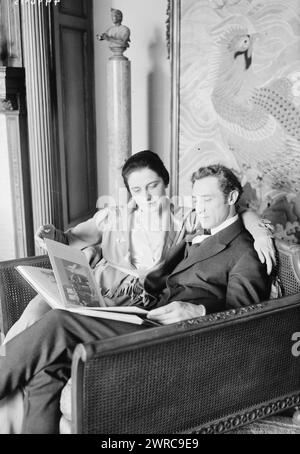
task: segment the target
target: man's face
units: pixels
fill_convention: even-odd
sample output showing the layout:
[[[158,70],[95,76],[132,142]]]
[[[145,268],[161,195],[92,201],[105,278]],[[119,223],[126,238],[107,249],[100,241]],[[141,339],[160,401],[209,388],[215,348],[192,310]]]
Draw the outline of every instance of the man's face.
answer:
[[[214,228],[218,226],[235,213],[234,204],[229,204],[219,186],[219,183],[217,178],[213,176],[208,176],[194,182],[192,194],[198,218],[203,228],[208,229]]]

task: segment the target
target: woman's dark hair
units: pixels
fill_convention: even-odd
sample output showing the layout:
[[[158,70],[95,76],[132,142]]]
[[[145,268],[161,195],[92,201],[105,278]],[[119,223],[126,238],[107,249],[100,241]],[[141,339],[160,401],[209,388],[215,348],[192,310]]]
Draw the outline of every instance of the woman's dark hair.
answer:
[[[228,168],[220,164],[218,164],[209,166],[200,168],[195,172],[193,174],[191,180],[193,185],[197,179],[198,180],[202,179],[206,177],[213,176],[217,178],[219,183],[220,188],[224,195],[226,200],[231,191],[237,190],[239,194],[237,201],[240,197],[243,191],[242,187],[240,182],[234,173]]]
[[[131,156],[125,163],[122,169],[122,176],[126,187],[129,192],[128,179],[129,175],[134,171],[145,168],[148,168],[157,173],[162,179],[165,185],[168,186],[169,182],[169,174],[167,170],[159,156],[155,153],[149,150],[145,150],[137,153]]]

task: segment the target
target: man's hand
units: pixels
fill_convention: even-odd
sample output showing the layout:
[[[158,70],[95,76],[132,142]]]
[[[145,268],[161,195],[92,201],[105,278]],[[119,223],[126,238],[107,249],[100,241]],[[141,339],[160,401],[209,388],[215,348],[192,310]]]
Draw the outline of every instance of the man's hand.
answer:
[[[155,309],[149,312],[147,316],[150,320],[156,321],[164,325],[173,323],[206,315],[206,311],[204,306],[180,301],[173,301],[165,306]]]
[[[86,247],[86,248],[82,250],[82,251],[86,257],[91,268],[93,269],[101,259],[102,257],[101,248],[93,247]]]

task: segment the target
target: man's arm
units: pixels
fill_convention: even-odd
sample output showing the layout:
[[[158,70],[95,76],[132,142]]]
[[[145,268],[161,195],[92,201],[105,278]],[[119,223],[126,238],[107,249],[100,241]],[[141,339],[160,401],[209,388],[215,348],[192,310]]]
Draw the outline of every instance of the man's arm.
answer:
[[[226,296],[226,309],[238,308],[255,304],[268,299],[270,294],[271,280],[268,276],[266,270],[266,266],[259,261],[254,250],[250,250],[244,253],[229,273],[229,277]],[[224,300],[217,301],[216,298],[208,298],[203,305],[199,304],[196,300],[194,302],[178,301],[174,301],[166,305],[153,310],[149,312],[148,318],[163,324],[168,324],[201,316],[204,316],[206,313],[217,312],[218,305],[223,308]]]
[[[267,274],[265,265],[264,265],[258,261],[254,251],[251,250],[242,255],[238,262],[234,266],[231,271],[230,270],[226,298],[226,304],[227,308],[237,308],[247,306],[258,303],[269,298],[271,286],[271,279]]]

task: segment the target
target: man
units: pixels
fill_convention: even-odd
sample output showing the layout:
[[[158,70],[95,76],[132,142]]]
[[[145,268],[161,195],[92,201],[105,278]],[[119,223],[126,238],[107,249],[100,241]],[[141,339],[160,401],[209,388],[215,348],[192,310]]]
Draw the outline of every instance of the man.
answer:
[[[193,175],[193,192],[200,221],[204,229],[211,229],[211,235],[199,235],[184,243],[175,250],[163,272],[173,269],[166,281],[166,288],[159,303],[159,307],[148,314],[149,318],[165,324],[200,316],[208,312],[214,312],[230,307],[236,307],[256,303],[268,297],[270,288],[265,265],[261,264],[253,248],[251,237],[247,234],[235,213],[235,205],[241,192],[241,185],[231,171],[222,166],[213,166],[201,169]],[[60,419],[59,400],[61,391],[70,374],[70,368],[73,350],[79,342],[85,343],[127,333],[131,333],[146,328],[125,323],[83,316],[65,311],[56,310],[48,313],[42,319],[6,344],[6,357],[0,358],[0,400],[21,386],[26,386],[24,414],[23,433],[57,433]],[[147,285],[151,286],[151,278]]]
[[[159,303],[161,307],[150,312],[149,318],[164,324],[205,315],[207,313],[216,312],[257,303],[262,300],[268,298],[270,290],[270,280],[267,275],[265,266],[261,264],[256,253],[253,248],[253,239],[245,229],[236,212],[236,205],[242,192],[241,184],[233,173],[225,167],[220,165],[215,165],[200,169],[192,175],[193,191],[193,198],[195,202],[197,215],[203,229],[209,231],[209,235],[197,235],[192,238],[187,238],[185,248],[180,247],[173,251],[174,261],[178,263],[178,256],[183,253],[181,263],[170,273],[170,263],[167,271],[169,275],[166,281],[167,288]],[[161,277],[158,273],[152,273],[145,284],[149,291],[154,290],[151,281],[157,283]],[[172,256],[169,261],[172,265]]]

